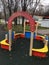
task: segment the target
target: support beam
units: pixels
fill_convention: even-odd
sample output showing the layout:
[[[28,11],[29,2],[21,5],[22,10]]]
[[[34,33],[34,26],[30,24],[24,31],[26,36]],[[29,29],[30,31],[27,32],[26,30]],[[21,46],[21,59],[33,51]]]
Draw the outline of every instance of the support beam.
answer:
[[[12,30],[9,30],[9,51],[11,51],[12,39]]]
[[[8,37],[6,33],[5,35],[5,39],[8,40]]]
[[[37,34],[39,23],[37,21],[36,28],[36,32],[35,30],[36,33],[36,37],[37,35]]]
[[[24,35],[25,33],[25,20],[24,22]]]
[[[33,38],[34,32],[31,32],[30,44],[29,56],[32,56],[32,52],[33,44]]]

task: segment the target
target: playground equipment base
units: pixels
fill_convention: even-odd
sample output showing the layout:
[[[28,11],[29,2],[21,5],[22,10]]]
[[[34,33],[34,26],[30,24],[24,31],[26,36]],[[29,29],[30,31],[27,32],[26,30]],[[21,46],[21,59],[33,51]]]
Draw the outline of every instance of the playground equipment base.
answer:
[[[1,48],[8,50],[9,50],[9,45],[8,40],[5,39],[0,42],[1,46]]]
[[[48,56],[46,55],[48,54],[39,52],[33,51],[32,50],[32,55],[35,56],[42,57],[43,58]]]
[[[48,52],[48,47],[46,46],[42,47],[44,48],[38,49],[33,48],[32,51],[32,55],[40,57],[46,57],[46,53]],[[9,50],[9,44],[7,39],[5,39],[0,42],[1,46],[1,48],[8,50]],[[15,40],[18,38],[30,38],[28,35],[28,31],[25,35],[23,34],[15,34],[14,39]],[[44,37],[42,36],[36,36],[35,40],[36,39],[37,40],[41,40],[39,41],[43,40]],[[29,34],[30,34],[30,33],[29,32]],[[40,44],[40,43],[39,42],[39,44]]]

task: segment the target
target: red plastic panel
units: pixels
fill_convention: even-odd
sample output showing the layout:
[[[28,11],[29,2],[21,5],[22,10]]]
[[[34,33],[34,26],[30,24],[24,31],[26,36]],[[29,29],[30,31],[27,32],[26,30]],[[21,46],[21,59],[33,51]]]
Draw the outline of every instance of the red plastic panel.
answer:
[[[6,39],[6,43],[9,43],[8,39],[7,41]]]
[[[1,48],[8,50],[9,50],[9,46],[5,45],[3,45],[2,43]]]
[[[37,35],[35,39],[37,40],[41,40],[42,42],[43,38],[39,36],[38,37]]]
[[[18,35],[15,35],[14,39],[16,39],[20,37],[19,33]]]
[[[32,51],[32,55],[39,57],[44,57],[42,58],[46,57],[46,53],[36,52],[37,51]]]
[[[28,24],[29,25],[31,23],[26,21],[25,24],[27,25]]]
[[[22,16],[29,20],[30,24],[30,29],[33,33],[35,30],[35,20],[32,18],[33,17],[26,12],[22,11],[21,12],[17,12],[13,13],[13,15],[9,18],[8,23],[8,30],[12,29],[12,22],[16,17],[21,16]]]
[[[20,38],[25,38],[25,35],[24,34],[20,34]]]
[[[37,22],[34,23],[37,24]]]

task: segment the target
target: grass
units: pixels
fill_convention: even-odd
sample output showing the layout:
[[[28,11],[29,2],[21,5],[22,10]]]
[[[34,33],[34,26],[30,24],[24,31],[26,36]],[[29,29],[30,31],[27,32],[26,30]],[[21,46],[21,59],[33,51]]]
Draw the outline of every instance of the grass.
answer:
[[[23,32],[24,28],[24,27],[21,26],[23,25],[12,25],[12,30],[16,32],[21,32],[19,31]],[[30,31],[30,26],[27,25],[25,28],[25,30]],[[6,29],[4,30],[8,30],[8,29],[6,24],[4,28]]]
[[[23,32],[24,29],[25,28],[21,26],[23,25],[12,25],[12,30],[16,32]],[[26,31],[30,31],[30,26],[26,25],[25,29]],[[49,28],[39,26],[38,29],[45,30],[45,29],[49,29]],[[5,30],[8,31],[7,25],[4,25]]]
[[[25,30],[30,31],[30,26],[27,25],[25,28]]]
[[[38,29],[49,29],[49,28],[45,27],[43,27],[39,26]]]
[[[1,25],[1,21],[0,19],[0,23]]]
[[[18,32],[23,32],[23,28],[22,25],[13,25],[12,28],[13,31]]]

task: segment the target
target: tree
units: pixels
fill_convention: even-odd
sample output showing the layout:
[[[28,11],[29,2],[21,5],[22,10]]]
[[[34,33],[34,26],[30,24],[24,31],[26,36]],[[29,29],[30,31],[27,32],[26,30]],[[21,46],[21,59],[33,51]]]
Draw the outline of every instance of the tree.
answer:
[[[2,8],[4,8],[5,20],[7,16],[7,13],[6,13],[8,9],[8,14],[10,17],[12,13],[18,11],[19,5],[18,3],[21,1],[21,5],[20,10],[22,7],[22,11],[26,11],[30,10],[29,13],[31,13],[32,17],[33,16],[39,3],[40,3],[40,0],[1,0],[3,4],[4,7]],[[15,21],[15,24],[17,24],[17,19],[13,20]],[[25,21],[24,20],[24,18],[22,18],[22,21]],[[28,9],[28,7],[29,5],[30,9]],[[22,26],[23,26],[23,22],[22,22]],[[7,2],[6,3],[6,1],[7,1]]]
[[[32,0],[27,2],[29,2],[27,5],[27,7],[30,5],[29,11],[32,16],[34,15],[37,7],[40,3],[40,0]]]
[[[6,20],[6,13],[5,2],[4,0],[1,0],[3,7],[4,12],[5,22]]]
[[[26,11],[27,10],[26,3],[28,1],[24,0],[23,1],[21,0],[21,3],[22,11]],[[22,17],[22,26],[24,26],[24,17]]]
[[[21,0],[21,5],[22,3],[21,7],[22,5],[22,11],[27,11],[28,6],[30,6],[30,10],[29,13],[33,16],[35,13],[37,7],[40,2],[40,0],[22,0],[24,1]],[[25,21],[24,20],[24,18],[22,18],[22,21]],[[22,22],[22,26],[23,26],[23,22]],[[32,6],[33,5],[35,6]],[[32,7],[32,8],[31,9],[31,7]],[[29,9],[28,8],[28,10],[29,10]]]
[[[18,0],[15,0],[14,12],[16,12],[18,8]],[[14,19],[16,26],[17,24],[17,18]]]

